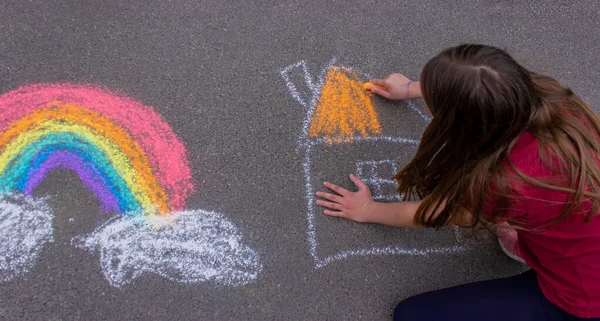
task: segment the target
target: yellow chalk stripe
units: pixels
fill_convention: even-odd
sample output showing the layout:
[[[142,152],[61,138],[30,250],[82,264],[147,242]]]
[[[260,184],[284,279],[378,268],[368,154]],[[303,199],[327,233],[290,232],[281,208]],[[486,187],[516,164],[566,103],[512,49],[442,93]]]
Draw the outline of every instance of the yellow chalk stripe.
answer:
[[[328,71],[309,129],[309,136],[314,137],[322,136],[331,143],[337,143],[351,140],[355,136],[364,136],[377,135],[381,133],[381,128],[375,111],[368,93],[364,89],[362,80],[351,70],[341,67],[331,67]]]
[[[48,120],[37,127],[20,135],[9,144],[6,147],[0,156],[0,176],[4,171],[9,161],[18,155],[21,150],[46,135],[53,133],[70,133],[77,134],[87,139],[92,142],[104,153],[111,163],[118,175],[122,177],[130,190],[143,208],[147,211],[154,212],[159,204],[155,204],[149,196],[148,185],[144,186],[139,176],[129,161],[127,155],[112,142],[105,137],[94,132],[85,126],[60,120]],[[166,204],[160,207],[164,208]]]

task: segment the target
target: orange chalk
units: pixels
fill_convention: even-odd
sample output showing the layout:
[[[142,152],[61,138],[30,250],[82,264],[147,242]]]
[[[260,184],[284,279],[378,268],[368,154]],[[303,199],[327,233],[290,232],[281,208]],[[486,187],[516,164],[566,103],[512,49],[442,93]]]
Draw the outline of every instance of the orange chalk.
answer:
[[[377,86],[369,82],[367,82],[363,84],[363,88],[366,90],[370,91],[374,88],[379,88],[377,89],[385,90],[385,88],[380,86]]]
[[[330,143],[348,142],[355,136],[367,137],[371,135],[380,135],[381,129],[377,115],[371,102],[370,95],[363,90],[362,81],[354,72],[343,67],[331,67],[326,75],[325,80],[309,129],[309,136],[314,137],[323,137]]]

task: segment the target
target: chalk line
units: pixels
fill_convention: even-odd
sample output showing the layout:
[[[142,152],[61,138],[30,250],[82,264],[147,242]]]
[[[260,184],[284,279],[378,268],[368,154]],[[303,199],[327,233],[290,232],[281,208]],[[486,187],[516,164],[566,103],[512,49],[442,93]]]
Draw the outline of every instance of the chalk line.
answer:
[[[459,226],[455,225],[453,227],[454,238],[456,243],[459,244],[461,243],[461,231]]]
[[[386,136],[355,136],[347,139],[339,140],[338,143],[364,142],[389,142],[394,143],[409,144],[417,146],[421,143],[417,140],[402,137]],[[326,138],[318,137],[320,138],[308,139],[306,144],[315,145],[321,145],[330,146],[331,142]]]
[[[313,88],[312,80],[309,73],[308,68],[306,65],[305,61],[300,61],[296,63],[281,69],[280,73],[286,84],[290,93],[294,99],[304,107],[308,109],[308,102],[302,97],[297,88],[291,79],[289,74],[293,69],[298,68],[302,68],[303,75],[304,77],[305,83],[312,92]]]
[[[257,278],[262,269],[257,251],[242,243],[241,236],[236,227],[221,214],[202,210],[190,210],[185,212],[172,213],[166,216],[116,217],[110,220],[90,234],[74,238],[72,242],[75,246],[93,252],[100,252],[101,267],[106,278],[112,286],[119,287],[127,284],[146,272],[154,273],[173,281],[181,283],[212,282],[221,285],[239,286],[247,284]]]
[[[407,103],[409,108],[417,113],[424,121],[428,123],[431,122],[431,117],[428,115],[424,113],[410,100],[405,100]]]
[[[455,245],[453,246],[418,249],[414,248],[405,248],[396,246],[380,247],[375,247],[368,249],[342,251],[319,260],[316,264],[316,268],[321,268],[333,262],[347,259],[352,256],[391,255],[401,255],[424,256],[432,254],[453,254],[467,251],[467,248],[463,246]]]
[[[7,282],[29,271],[34,265],[45,244],[53,241],[53,229],[52,225],[54,214],[44,199],[34,199],[30,197],[22,195],[6,195],[0,195],[0,282]]]
[[[310,154],[312,149],[312,145],[306,145],[305,150],[305,156],[303,164],[303,168],[305,179],[306,194],[307,206],[307,231],[309,246],[309,251],[311,255],[315,262],[318,262],[319,260],[317,253],[317,248],[316,233],[314,211],[315,197],[311,182],[310,167]]]

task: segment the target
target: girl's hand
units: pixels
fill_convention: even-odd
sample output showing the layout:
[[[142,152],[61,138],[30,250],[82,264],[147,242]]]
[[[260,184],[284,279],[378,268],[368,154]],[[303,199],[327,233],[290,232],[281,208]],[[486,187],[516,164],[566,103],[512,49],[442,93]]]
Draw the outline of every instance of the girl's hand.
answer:
[[[318,199],[315,203],[328,209],[323,212],[327,215],[344,218],[358,222],[369,222],[369,216],[367,212],[368,207],[374,202],[370,191],[367,185],[355,175],[351,174],[350,178],[358,188],[358,192],[352,192],[334,184],[327,182],[323,185],[340,195],[337,195],[324,192],[317,192],[316,196],[327,200]]]
[[[373,79],[369,82],[379,87],[372,88],[371,92],[379,95],[391,100],[399,100],[422,97],[419,82],[414,82],[405,76],[399,73],[394,73],[383,79]]]

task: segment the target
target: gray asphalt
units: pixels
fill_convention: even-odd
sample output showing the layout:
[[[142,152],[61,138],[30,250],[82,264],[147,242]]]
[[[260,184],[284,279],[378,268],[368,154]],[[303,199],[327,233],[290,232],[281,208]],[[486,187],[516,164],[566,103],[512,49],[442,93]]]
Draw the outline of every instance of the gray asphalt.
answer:
[[[188,207],[221,212],[238,227],[245,243],[258,251],[264,269],[255,281],[239,288],[208,283],[180,284],[149,273],[122,287],[112,288],[102,274],[97,255],[70,246],[71,237],[94,230],[104,219],[92,194],[86,191],[72,172],[54,171],[36,191],[36,196],[49,196],[55,212],[55,243],[47,244],[32,271],[12,281],[0,284],[0,320],[387,320],[398,300],[421,292],[466,282],[514,275],[524,268],[503,255],[492,239],[467,240],[469,251],[453,254],[356,256],[315,269],[307,235],[307,205],[302,151],[296,148],[306,110],[293,99],[280,75],[280,69],[304,59],[314,76],[335,56],[339,64],[379,77],[397,71],[416,79],[425,61],[445,47],[470,41],[503,47],[530,69],[554,76],[598,109],[600,105],[600,5],[599,1],[538,1],[217,1],[213,0],[133,1],[6,1],[0,1],[0,93],[7,92],[25,84],[63,82],[92,83],[117,91],[151,106],[164,117],[185,144],[198,190],[188,201]],[[329,256],[345,249],[402,244],[416,248],[442,247],[454,242],[447,232],[396,230],[330,219],[316,211],[318,253]],[[315,183],[327,179],[351,188],[347,174],[367,152],[349,148],[331,156],[314,153]],[[418,138],[425,125],[416,121],[405,103],[391,103],[374,99],[384,131],[387,135]],[[399,154],[395,146],[384,146],[373,151],[382,157]]]

